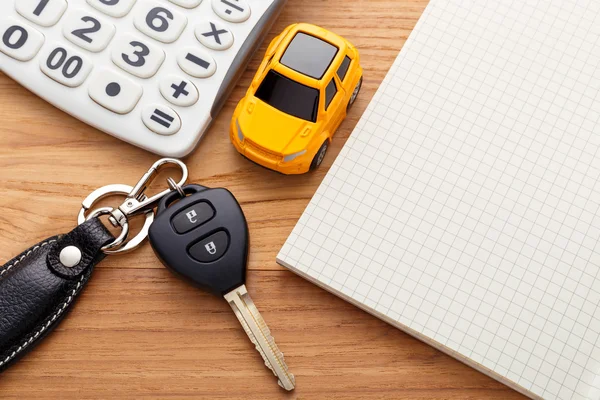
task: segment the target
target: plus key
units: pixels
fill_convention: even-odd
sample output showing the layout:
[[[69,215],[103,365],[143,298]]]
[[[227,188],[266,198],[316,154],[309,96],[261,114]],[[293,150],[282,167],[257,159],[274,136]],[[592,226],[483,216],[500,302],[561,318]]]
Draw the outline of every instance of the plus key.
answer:
[[[161,93],[165,99],[176,106],[187,107],[194,105],[198,101],[199,93],[194,84],[190,81],[182,77],[174,75],[171,75],[161,81],[159,88]]]

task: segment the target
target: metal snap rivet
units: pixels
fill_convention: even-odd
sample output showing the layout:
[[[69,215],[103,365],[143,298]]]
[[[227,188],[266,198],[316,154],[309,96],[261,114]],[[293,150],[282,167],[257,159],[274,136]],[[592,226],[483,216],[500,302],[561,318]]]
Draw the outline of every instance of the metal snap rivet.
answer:
[[[60,261],[64,266],[68,268],[72,268],[78,265],[82,258],[82,254],[79,248],[72,246],[67,246],[61,250],[59,257]]]

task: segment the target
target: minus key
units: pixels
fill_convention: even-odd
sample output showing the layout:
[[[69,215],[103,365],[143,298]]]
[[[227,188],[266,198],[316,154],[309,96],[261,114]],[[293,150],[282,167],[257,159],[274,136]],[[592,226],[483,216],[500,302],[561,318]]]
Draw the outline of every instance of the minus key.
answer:
[[[191,76],[198,78],[208,78],[215,74],[217,67],[215,60],[206,52],[196,47],[186,47],[178,55],[177,60],[179,67],[186,73]]]

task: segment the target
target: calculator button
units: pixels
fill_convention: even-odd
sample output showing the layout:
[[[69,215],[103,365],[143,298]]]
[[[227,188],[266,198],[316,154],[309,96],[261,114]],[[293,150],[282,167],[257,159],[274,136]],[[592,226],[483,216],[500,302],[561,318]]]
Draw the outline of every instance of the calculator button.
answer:
[[[160,91],[164,98],[176,106],[187,107],[196,103],[199,98],[199,92],[192,82],[179,76],[171,75],[162,80],[159,86]]]
[[[229,22],[238,23],[248,20],[251,14],[250,7],[248,3],[244,0],[212,0],[212,7],[215,13],[221,18]]]
[[[200,49],[193,47],[183,48],[183,51],[177,56],[177,61],[181,69],[188,74],[197,78],[207,78],[213,75],[216,71],[216,62],[208,53]]]
[[[164,61],[165,57],[165,53],[162,49],[147,42],[144,42],[131,35],[127,34],[118,39],[112,49],[112,59],[115,64],[124,70],[138,77],[146,79],[154,76]]]
[[[225,50],[230,48],[234,42],[233,34],[225,27],[217,22],[209,21],[202,21],[195,27],[195,34],[198,41],[208,48],[215,50]]]
[[[187,18],[181,13],[165,7],[164,8],[162,3],[152,1],[142,3],[142,5],[136,9],[136,15],[134,19],[134,24],[137,29],[143,33],[154,39],[164,43],[171,43],[177,40],[180,36],[187,24]]]
[[[188,207],[174,216],[172,220],[172,224],[175,231],[180,234],[186,233],[202,225],[210,220],[214,217],[215,213],[211,205],[205,202],[200,202]]]
[[[54,42],[40,58],[40,67],[44,74],[56,81],[66,86],[74,88],[80,86],[85,80],[93,68],[92,62],[82,54],[59,42]]]
[[[134,109],[142,95],[143,91],[142,87],[129,78],[121,74],[108,69],[102,69],[94,75],[89,86],[88,94],[95,102],[107,109],[118,114],[126,114],[130,112]]]
[[[122,17],[128,14],[132,8],[136,1],[137,0],[87,0],[88,4],[100,11],[110,16],[118,18]]]
[[[63,33],[66,38],[73,43],[91,52],[99,52],[105,49],[115,34],[116,29],[114,25],[83,10],[76,10],[70,12],[65,20],[63,28]]]
[[[12,58],[21,61],[30,61],[39,51],[44,42],[45,38],[43,34],[32,27],[13,18],[0,19],[0,33],[1,37],[0,44],[0,51]]]
[[[186,8],[191,9],[196,7],[202,3],[202,0],[169,0],[170,2],[182,7]]]
[[[60,19],[67,8],[67,0],[15,0],[15,7],[18,13],[32,22],[45,27],[49,27],[55,25]]]
[[[144,123],[149,129],[158,134],[165,135],[171,135],[177,133],[181,127],[181,121],[177,113],[169,107],[157,104],[152,104],[143,109],[142,115],[142,119]]]
[[[209,263],[214,262],[221,258],[225,253],[229,245],[229,237],[225,231],[220,231],[213,234],[192,246],[189,250],[190,255],[196,260],[202,263]]]

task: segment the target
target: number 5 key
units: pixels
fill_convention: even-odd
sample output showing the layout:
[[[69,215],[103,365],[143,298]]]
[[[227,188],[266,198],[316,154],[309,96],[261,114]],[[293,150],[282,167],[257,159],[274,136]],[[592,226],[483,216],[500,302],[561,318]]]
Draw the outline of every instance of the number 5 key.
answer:
[[[210,189],[196,185],[188,185],[163,198],[158,207],[157,216],[149,231],[150,242],[155,252],[166,267],[201,289],[225,298],[233,310],[248,336],[265,361],[265,365],[278,377],[280,386],[289,391],[295,388],[295,378],[289,371],[282,353],[276,344],[267,325],[247,292],[245,281],[248,250],[248,230],[246,220],[241,208],[234,196],[225,189]]]

